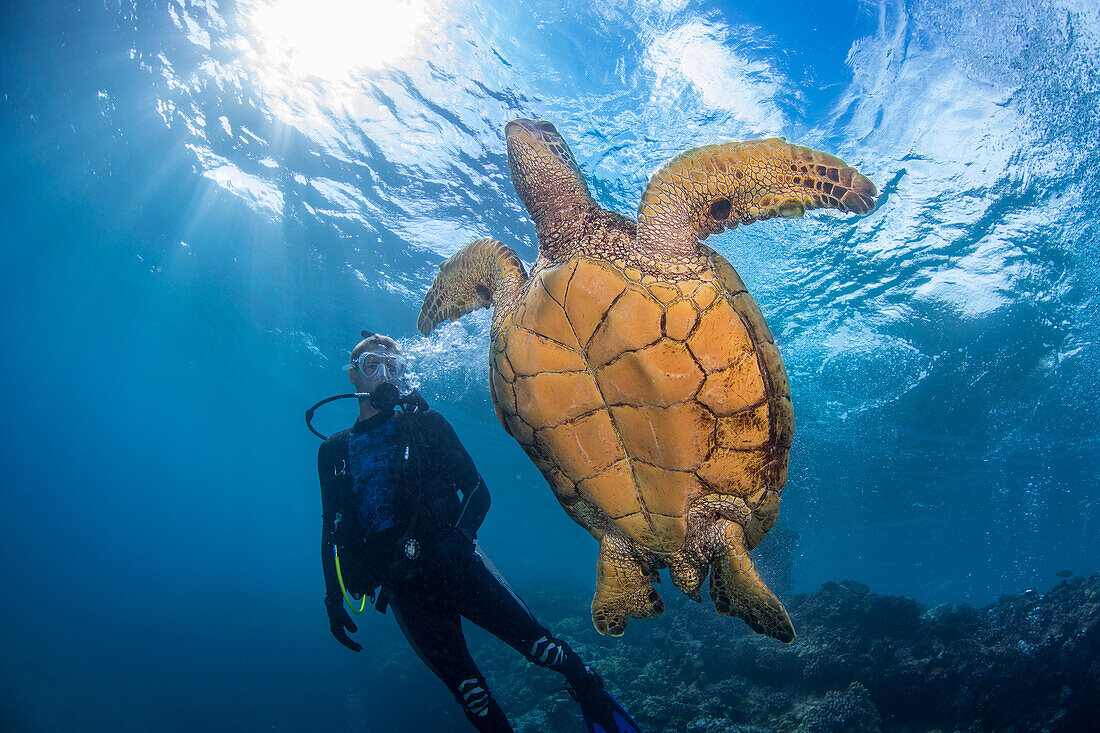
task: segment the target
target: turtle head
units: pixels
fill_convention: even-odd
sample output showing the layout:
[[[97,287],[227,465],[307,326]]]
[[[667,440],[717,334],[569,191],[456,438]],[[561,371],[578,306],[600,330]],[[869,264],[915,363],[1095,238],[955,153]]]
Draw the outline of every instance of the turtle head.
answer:
[[[527,209],[539,232],[541,249],[545,237],[551,232],[562,232],[563,225],[576,219],[580,211],[595,206],[583,176],[570,149],[553,124],[543,121],[516,119],[506,124],[505,133],[511,174],[517,193]]]

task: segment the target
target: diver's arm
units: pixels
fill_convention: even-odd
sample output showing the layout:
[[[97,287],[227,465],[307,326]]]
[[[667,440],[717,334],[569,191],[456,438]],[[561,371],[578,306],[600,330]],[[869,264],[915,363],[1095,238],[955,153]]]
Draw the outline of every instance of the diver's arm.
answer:
[[[332,634],[341,644],[355,652],[361,651],[361,645],[351,639],[347,634],[357,632],[357,626],[351,619],[344,607],[343,595],[336,570],[334,553],[337,510],[336,503],[339,489],[336,476],[337,461],[342,460],[339,454],[340,442],[329,439],[321,446],[318,456],[318,472],[321,491],[323,524],[322,528],[321,555],[326,591],[324,603]]]
[[[318,455],[318,473],[321,492],[322,512],[321,559],[326,591],[326,605],[331,603],[342,604],[343,600],[336,571],[334,555],[336,516],[337,511],[335,505],[338,488],[334,471],[335,465],[332,447],[327,442],[321,446]]]
[[[477,482],[472,489],[464,493],[460,508],[460,512],[455,527],[471,541],[475,540],[477,531],[481,525],[490,507],[490,496],[489,491],[483,480],[478,475]]]
[[[325,598],[326,604],[343,604],[342,593],[340,589],[335,566],[332,534],[328,531],[322,531],[321,554],[326,593]]]
[[[440,415],[435,423],[435,441],[438,452],[436,456],[438,464],[435,468],[448,478],[461,498],[459,513],[454,527],[473,542],[479,529],[490,507],[490,496],[488,488],[477,470],[473,461],[449,423]]]

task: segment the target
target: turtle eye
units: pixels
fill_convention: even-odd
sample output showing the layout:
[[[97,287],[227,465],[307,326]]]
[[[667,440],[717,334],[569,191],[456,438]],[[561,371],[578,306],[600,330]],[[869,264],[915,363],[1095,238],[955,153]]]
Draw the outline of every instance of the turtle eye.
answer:
[[[711,204],[709,211],[710,216],[716,221],[721,222],[727,220],[731,212],[731,203],[728,199],[724,198],[718,200]]]

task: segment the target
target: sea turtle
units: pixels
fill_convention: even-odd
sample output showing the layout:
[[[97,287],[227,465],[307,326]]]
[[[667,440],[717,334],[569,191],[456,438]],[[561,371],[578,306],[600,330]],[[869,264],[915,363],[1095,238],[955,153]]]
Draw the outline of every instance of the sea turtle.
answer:
[[[498,419],[540,469],[567,513],[600,542],[592,620],[600,634],[622,635],[628,617],[649,618],[664,610],[654,586],[659,568],[668,567],[673,583],[696,601],[709,569],[711,596],[719,613],[742,617],[754,630],[789,643],[795,634],[784,606],[761,580],[748,553],[775,523],[786,476],[794,423],[789,384],[780,355],[761,312],[731,264],[699,240],[728,228],[778,216],[799,217],[808,209],[827,207],[863,215],[872,210],[877,192],[871,181],[835,157],[774,138],[699,147],[678,155],[652,176],[641,199],[637,223],[596,204],[566,142],[549,122],[518,119],[507,124],[505,134],[513,183],[537,228],[539,254],[528,275],[515,251],[494,239],[477,239],[445,261],[425,297],[417,327],[427,336],[439,323],[491,305],[490,388]]]

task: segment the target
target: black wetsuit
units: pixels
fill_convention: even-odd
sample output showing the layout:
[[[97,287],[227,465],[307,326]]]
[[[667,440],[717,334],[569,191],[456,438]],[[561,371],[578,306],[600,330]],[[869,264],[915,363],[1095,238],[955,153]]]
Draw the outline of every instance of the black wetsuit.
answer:
[[[461,625],[463,616],[502,639],[533,663],[560,672],[575,684],[582,683],[590,673],[566,643],[549,634],[475,546],[476,533],[490,505],[488,490],[452,428],[440,414],[429,409],[403,413],[381,413],[327,439],[320,449],[318,463],[323,509],[322,559],[326,586],[326,606],[343,605],[333,554],[334,543],[338,546],[342,574],[349,593],[372,594],[378,585],[410,644],[431,670],[446,684],[478,731],[499,733],[512,730],[467,649]],[[414,540],[419,556],[410,560],[403,550]]]

